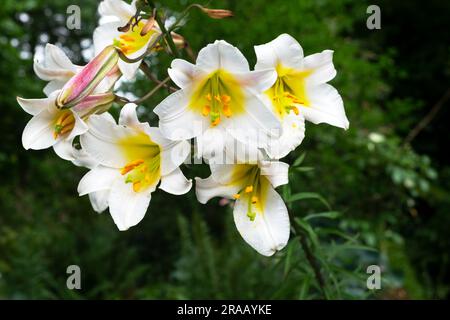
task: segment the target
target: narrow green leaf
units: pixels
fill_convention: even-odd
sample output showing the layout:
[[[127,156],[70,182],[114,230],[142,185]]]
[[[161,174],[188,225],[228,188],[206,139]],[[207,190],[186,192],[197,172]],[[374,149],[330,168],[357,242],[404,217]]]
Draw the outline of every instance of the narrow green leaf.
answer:
[[[327,211],[329,212],[325,212],[310,214],[303,218],[306,221],[314,219],[322,218],[335,219],[339,217],[340,216],[340,212],[336,211]]]
[[[327,201],[320,195],[316,193],[308,192],[300,192],[302,193],[297,193],[290,196],[287,200],[288,204],[289,203],[301,200],[310,199],[314,199],[318,200],[322,203],[329,209],[331,209],[331,207]]]

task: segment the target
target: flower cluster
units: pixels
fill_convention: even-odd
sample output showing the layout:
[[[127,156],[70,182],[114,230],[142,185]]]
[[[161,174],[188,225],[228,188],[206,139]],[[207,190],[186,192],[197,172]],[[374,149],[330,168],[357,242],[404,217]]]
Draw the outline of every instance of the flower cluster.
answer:
[[[53,147],[57,155],[78,165],[90,169],[81,180],[78,187],[79,195],[88,195],[95,212],[101,212],[108,209],[119,230],[126,230],[142,220],[150,204],[151,194],[158,188],[177,196],[190,192],[193,182],[185,177],[179,166],[191,159],[191,139],[195,140],[199,157],[203,158],[209,165],[212,174],[207,178],[195,178],[195,190],[199,203],[205,203],[213,197],[235,199],[233,213],[236,226],[245,241],[261,254],[269,256],[286,246],[290,232],[288,211],[283,200],[274,188],[288,183],[288,164],[279,160],[298,147],[305,136],[305,121],[328,124],[347,129],[349,124],[345,114],[342,100],[336,89],[326,83],[337,75],[332,61],[333,51],[328,50],[305,57],[301,45],[292,37],[284,33],[272,41],[255,47],[257,62],[252,71],[242,52],[222,39],[209,44],[199,51],[194,63],[175,58],[168,70],[169,77],[179,88],[156,106],[153,110],[159,118],[158,128],[138,120],[135,103],[119,103],[122,107],[118,123],[108,111],[115,102],[121,102],[114,90],[115,84],[122,77],[133,80],[141,64],[149,54],[173,53],[176,49],[184,46],[185,38],[173,32],[179,20],[171,25],[162,23],[156,9],[149,10],[145,1],[134,1],[130,4],[120,0],[104,0],[99,4],[100,24],[94,33],[95,57],[85,66],[74,65],[59,47],[47,43],[43,59],[35,59],[34,69],[38,77],[49,82],[44,89],[46,99],[17,99],[21,107],[33,117],[24,129],[22,142],[25,149],[42,149]],[[212,18],[221,18],[233,15],[230,11],[209,9],[195,5]]]

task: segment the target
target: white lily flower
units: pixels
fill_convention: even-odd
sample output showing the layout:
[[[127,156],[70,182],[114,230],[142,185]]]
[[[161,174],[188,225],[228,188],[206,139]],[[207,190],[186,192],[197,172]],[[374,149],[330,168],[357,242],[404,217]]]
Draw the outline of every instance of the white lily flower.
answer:
[[[56,153],[62,158],[68,160],[73,160],[66,151],[71,148],[74,137],[84,134],[88,129],[86,121],[91,114],[108,109],[114,99],[113,93],[107,93],[89,96],[72,108],[68,109],[61,109],[56,107],[56,101],[59,91],[54,91],[48,98],[38,99],[25,99],[18,97],[17,100],[20,106],[28,113],[33,116],[24,129],[22,137],[22,143],[25,149],[31,149],[38,150],[53,147]]]
[[[129,59],[135,59],[141,56],[147,51],[148,47],[154,45],[161,33],[160,29],[156,25],[142,34],[141,34],[144,27],[148,21],[147,19],[140,20],[136,26],[130,26],[128,30],[123,33],[117,29],[126,25],[136,12],[136,0],[129,4],[121,0],[103,0],[99,5],[99,13],[101,18],[99,26],[95,29],[93,37],[94,45],[96,54],[100,52],[106,47],[113,44],[119,50]],[[119,59],[118,65],[125,78],[129,80],[133,79],[138,69],[141,62],[129,63]],[[102,20],[107,20],[108,22],[102,24]]]
[[[247,60],[237,48],[221,40],[208,45],[199,52],[195,65],[180,59],[174,59],[168,72],[171,78],[181,89],[163,100],[153,111],[159,116],[159,126],[163,135],[171,140],[182,140],[197,137],[201,139],[214,134],[217,138],[209,147],[220,151],[225,139],[219,134],[227,132],[240,141],[264,148],[271,138],[281,136],[281,124],[270,108],[270,102],[267,97],[261,94],[272,86],[276,79],[276,73],[273,69],[250,71]]]
[[[282,249],[288,242],[290,231],[290,225],[288,211],[282,198],[273,188],[288,183],[288,165],[282,162],[274,161],[261,161],[255,164],[211,165],[211,176],[205,179],[196,178],[196,194],[199,202],[204,204],[213,197],[222,197],[236,199],[233,214],[236,226],[243,239],[259,253],[266,256],[271,256],[277,251]]]
[[[67,82],[74,76],[82,71],[84,67],[72,63],[63,50],[56,46],[48,43],[45,47],[42,59],[36,54],[34,60],[33,68],[37,76],[41,79],[48,82],[43,91],[48,96],[54,91],[62,89]],[[111,89],[117,80],[119,76],[117,73],[112,73],[104,78],[97,86],[94,91],[94,93],[103,93]]]
[[[80,196],[97,192],[94,200],[91,196],[91,203],[101,209],[108,205],[110,213],[119,230],[126,230],[140,222],[144,216],[150,203],[151,195],[161,181],[159,188],[171,194],[180,195],[189,191],[192,185],[192,181],[186,179],[179,167],[183,163],[190,153],[190,144],[186,141],[170,141],[162,136],[158,128],[150,127],[148,123],[139,122],[136,112],[136,105],[130,103],[123,107],[120,115],[119,124],[112,123],[106,119],[95,115],[91,116],[89,123],[89,131],[80,138],[81,146],[99,165],[90,170],[81,180],[78,189]]]
[[[279,140],[273,141],[268,151],[272,157],[280,158],[296,148],[302,141],[304,137],[304,119],[316,123],[327,123],[348,130],[349,122],[346,116],[342,99],[336,89],[327,83],[335,77],[336,73],[333,63],[333,51],[327,50],[304,58],[302,47],[294,38],[286,34],[282,34],[272,41],[266,44],[255,46],[257,61],[255,70],[274,68],[277,72],[278,77],[274,84],[266,93],[271,100],[273,109],[283,124],[283,134]]]

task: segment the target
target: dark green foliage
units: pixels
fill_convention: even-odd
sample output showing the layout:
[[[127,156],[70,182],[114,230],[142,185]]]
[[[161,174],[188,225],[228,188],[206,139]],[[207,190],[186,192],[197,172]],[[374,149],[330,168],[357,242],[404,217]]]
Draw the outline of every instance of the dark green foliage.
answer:
[[[24,151],[19,138],[29,117],[14,101],[17,95],[29,98],[41,97],[44,84],[32,72],[32,54],[47,41],[61,46],[75,63],[86,63],[82,51],[87,47],[97,22],[96,1],[78,1],[82,15],[82,30],[72,31],[65,30],[66,7],[73,1],[5,0],[0,3],[0,131],[0,298],[130,299],[135,298],[243,298],[287,299],[346,298],[449,298],[450,240],[448,235],[450,196],[450,168],[446,153],[448,137],[448,101],[434,120],[410,144],[404,145],[404,138],[449,88],[449,65],[448,18],[450,5],[444,1],[381,1],[382,30],[370,31],[366,27],[368,1],[332,0],[313,1],[245,0],[212,1],[212,7],[232,9],[236,17],[226,20],[213,20],[194,10],[180,31],[195,51],[217,39],[223,39],[239,47],[254,66],[253,45],[264,43],[285,32],[300,40],[306,55],[327,49],[335,49],[335,64],[339,74],[332,83],[342,95],[351,127],[347,132],[330,126],[307,124],[307,136],[301,147],[284,159],[291,164],[290,185],[278,190],[288,203],[297,232],[283,251],[270,258],[260,256],[244,243],[234,226],[230,206],[219,206],[217,198],[207,205],[197,203],[193,190],[187,196],[177,197],[159,191],[154,194],[148,213],[139,225],[126,232],[119,232],[107,212],[99,215],[94,213],[86,197],[78,198],[76,187],[85,170],[59,159],[52,151]],[[372,264],[383,266],[382,290],[374,292],[366,289],[366,267]],[[73,264],[80,265],[82,272],[82,291],[66,289],[66,267]],[[158,78],[165,77],[171,58],[161,55],[147,59]],[[143,103],[143,118],[156,125],[156,116],[150,111],[168,92],[162,92]],[[135,84],[125,83],[121,89],[142,97],[152,85],[141,76]],[[325,283],[321,286],[304,250],[300,237],[304,239],[319,267]],[[163,2],[168,14],[179,14],[189,1],[172,0]],[[209,175],[207,165],[181,168],[190,178]]]

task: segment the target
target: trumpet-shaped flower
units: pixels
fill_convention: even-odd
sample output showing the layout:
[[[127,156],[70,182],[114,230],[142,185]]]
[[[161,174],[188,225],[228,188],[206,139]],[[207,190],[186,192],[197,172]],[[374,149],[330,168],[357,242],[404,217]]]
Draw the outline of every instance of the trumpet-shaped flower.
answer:
[[[347,129],[349,125],[345,112],[342,99],[336,89],[327,83],[335,77],[336,73],[333,63],[333,51],[327,50],[304,58],[302,48],[298,42],[289,35],[283,34],[267,44],[255,46],[255,50],[257,57],[256,70],[271,68],[277,70],[277,79],[271,88],[265,92],[270,99],[273,109],[283,124],[283,134],[280,139],[273,141],[268,151],[270,155],[276,158],[281,158],[294,149],[302,142],[304,135],[304,119],[316,124],[324,122],[339,127]]]
[[[272,86],[276,79],[276,73],[273,69],[250,71],[247,60],[237,48],[224,41],[218,41],[208,45],[199,52],[195,65],[180,59],[174,59],[168,72],[171,78],[181,89],[163,100],[153,111],[159,116],[159,124],[162,134],[171,140],[182,140],[196,137],[201,138],[210,135],[213,128],[216,133],[229,133],[238,140],[244,143],[248,143],[261,147],[265,147],[270,138],[277,137],[281,134],[281,125],[276,115],[272,112],[268,98],[261,94]],[[219,135],[210,147],[216,143],[219,150],[223,140]]]
[[[128,104],[123,107],[118,124],[94,115],[89,120],[89,131],[80,138],[82,148],[100,164],[90,170],[81,180],[78,188],[79,196],[96,192],[95,204],[102,208],[109,206],[110,213],[119,230],[125,230],[139,223],[144,216],[150,203],[151,195],[161,181],[159,188],[169,193],[179,195],[188,192],[192,186],[192,182],[186,179],[179,167],[183,163],[190,153],[190,144],[186,141],[171,141],[162,136],[158,128],[150,127],[148,123],[141,123],[136,116],[136,104]]]
[[[95,29],[93,38],[94,40],[95,53],[99,52],[109,45],[113,45],[125,55],[128,59],[135,59],[145,54],[149,46],[153,46],[158,40],[161,33],[160,29],[155,25],[148,30],[146,27],[148,20],[144,19],[140,20],[135,26],[130,26],[124,30],[121,28],[128,24],[130,20],[136,13],[136,0],[129,4],[121,0],[103,0],[99,5],[99,13],[101,18],[100,22],[100,26]],[[120,70],[127,79],[132,79],[140,65],[140,62],[130,63],[120,60],[118,64]]]
[[[246,242],[262,255],[269,256],[282,249],[288,242],[290,231],[290,223],[287,208],[279,194],[273,188],[288,183],[288,165],[282,162],[274,161],[260,161],[254,164],[210,165],[212,175],[205,179],[196,178],[196,192],[199,202],[204,203],[214,197],[224,197],[236,200],[233,211],[234,221],[239,232]]]
[[[74,138],[86,132],[88,129],[86,122],[90,115],[96,113],[101,113],[110,108],[115,96],[111,93],[98,94],[89,96],[79,103],[70,109],[59,109],[56,105],[56,101],[59,91],[54,91],[48,98],[38,99],[25,99],[18,97],[17,100],[19,104],[25,111],[33,116],[24,129],[22,137],[22,143],[25,149],[33,149],[38,150],[53,147],[55,151],[61,158],[69,160],[74,160],[67,152],[71,147]]]

